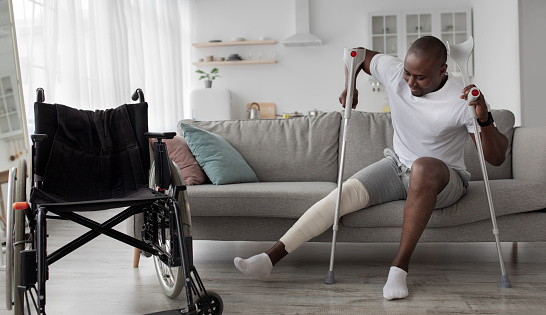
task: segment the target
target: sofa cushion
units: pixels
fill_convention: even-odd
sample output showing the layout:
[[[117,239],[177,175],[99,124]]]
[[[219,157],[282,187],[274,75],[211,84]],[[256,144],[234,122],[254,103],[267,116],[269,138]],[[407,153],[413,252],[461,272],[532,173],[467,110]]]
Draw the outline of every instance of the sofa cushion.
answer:
[[[340,112],[330,112],[314,116],[307,116],[288,119],[254,120],[202,121],[184,120],[179,123],[185,123],[221,135],[242,155],[256,174],[260,182],[293,182],[324,181],[335,182],[337,178],[338,158],[338,135],[341,118]]]
[[[393,130],[390,113],[374,113],[357,111],[353,111],[349,123],[349,130],[347,138],[345,167],[344,178],[345,180],[363,168],[383,158],[383,148],[393,148]],[[512,153],[511,149],[513,133],[513,129],[515,120],[513,113],[507,110],[492,110],[492,114],[499,130],[508,137],[509,143],[506,159],[502,165],[497,167],[487,164],[488,175],[490,179],[507,179],[512,178]],[[469,135],[468,141],[465,146],[465,165],[472,176],[471,180],[483,180],[477,150]],[[343,131],[341,126],[339,137],[340,146],[342,143]]]
[[[390,113],[373,113],[369,112],[353,111],[349,120],[349,126],[347,138],[345,164],[343,176],[345,180],[363,168],[376,162],[383,158],[383,149],[393,147],[393,130]],[[343,123],[340,128],[339,141],[341,147],[343,136]]]
[[[316,202],[323,198],[336,188],[336,184],[332,182],[260,182],[258,183],[244,183],[218,186],[207,184],[187,187],[188,197],[190,201],[192,217],[205,216],[271,217],[297,219],[310,207]]]
[[[542,182],[546,182],[546,172],[542,170],[545,164],[546,166],[546,126],[538,126],[534,127],[518,127],[514,129],[513,144],[512,150],[513,154],[512,158],[513,170],[513,179],[527,179]]]
[[[163,139],[162,141],[166,143],[168,155],[174,163],[176,163],[183,175],[185,185],[198,185],[207,181],[207,176],[202,169],[190,150],[186,141],[182,136],[176,136],[172,139]],[[155,139],[150,139],[150,143],[152,144],[158,140]]]
[[[546,199],[541,197],[546,189],[546,184],[533,181],[504,179],[490,181],[492,195],[496,216],[500,217],[511,214],[539,210],[546,208]],[[427,227],[444,227],[461,225],[491,219],[483,181],[471,181],[466,195],[454,205],[443,209],[434,210]],[[403,209],[405,201],[396,201],[375,206],[345,215],[341,220],[342,224],[352,227],[384,227],[391,226],[401,227],[403,220]]]
[[[499,166],[493,166],[486,162],[488,177],[490,179],[508,179],[512,178],[512,143],[514,130],[515,118],[512,112],[508,110],[492,110],[492,115],[494,118],[498,130],[506,136],[509,142],[508,149],[506,153],[506,158],[503,164]],[[483,180],[483,177],[476,147],[473,141],[470,138],[465,145],[465,164],[468,170],[471,174],[471,180]]]
[[[181,124],[182,133],[190,149],[204,171],[213,184],[217,185],[238,183],[251,182],[257,182],[258,180],[254,172],[248,165],[240,153],[229,144],[222,136],[185,124]]]

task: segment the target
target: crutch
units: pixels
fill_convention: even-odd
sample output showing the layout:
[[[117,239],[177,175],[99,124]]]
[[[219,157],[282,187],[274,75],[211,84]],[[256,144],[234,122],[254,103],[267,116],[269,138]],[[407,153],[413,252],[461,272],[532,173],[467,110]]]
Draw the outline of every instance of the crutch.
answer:
[[[344,123],[342,143],[338,177],[338,192],[334,217],[333,232],[329,270],[324,283],[331,284],[335,283],[333,267],[334,265],[334,258],[337,234],[342,192],[342,188],[344,165],[346,144],[348,131],[348,124],[352,108],[354,85],[357,71],[364,61],[366,52],[364,48],[346,49],[345,47],[344,52],[344,59],[348,72],[348,78],[347,93],[345,103]]]
[[[511,288],[511,283],[506,273],[504,263],[497,224],[486,167],[480,135],[478,128],[477,115],[474,107],[469,107],[469,111],[470,115],[473,119],[474,132],[475,136],[475,140],[480,161],[486,193],[490,211],[493,228],[492,231],[495,237],[496,244],[501,271],[501,280],[500,284],[501,288]],[[468,73],[468,61],[473,50],[474,44],[473,38],[471,35],[468,40],[459,44],[451,45],[447,42],[449,49],[449,55],[459,67],[462,74],[463,84],[466,86],[470,84]],[[469,93],[468,98],[469,102],[476,100],[480,96],[480,91],[476,88],[472,88]]]

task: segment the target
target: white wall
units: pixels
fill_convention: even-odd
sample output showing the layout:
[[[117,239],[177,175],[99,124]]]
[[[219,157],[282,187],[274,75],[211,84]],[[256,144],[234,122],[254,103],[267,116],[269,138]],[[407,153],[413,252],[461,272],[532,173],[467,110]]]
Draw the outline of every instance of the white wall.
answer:
[[[519,34],[518,1],[473,0],[475,47],[475,74],[473,81],[483,92],[492,108],[512,110],[516,117],[516,125],[521,125],[521,111],[519,49]]]
[[[543,34],[546,29],[546,21],[544,17],[546,14],[546,1],[542,0],[520,0],[520,44],[521,84],[522,124],[526,126],[546,126],[546,106],[544,106],[544,82],[543,78],[546,71],[546,64],[542,61],[546,47],[546,36]]]
[[[473,8],[474,34],[476,42],[475,53],[475,76],[473,80],[482,90],[493,108],[511,109],[515,114],[518,125],[521,119],[520,107],[519,70],[518,0],[461,0],[456,2],[445,0],[418,0],[414,1],[396,0],[370,1],[354,0],[310,0],[310,28],[312,33],[323,40],[323,46],[295,47],[286,47],[278,42],[294,33],[294,0],[193,0],[192,42],[205,42],[211,39],[230,40],[234,37],[243,37],[250,40],[263,36],[276,40],[278,44],[265,46],[242,46],[200,49],[192,48],[192,62],[207,55],[224,56],[235,52],[246,58],[249,51],[253,53],[275,51],[278,63],[269,65],[240,65],[219,67],[223,77],[214,82],[214,86],[230,89],[233,97],[232,103],[239,112],[238,118],[245,118],[245,104],[252,101],[273,102],[277,104],[277,113],[298,111],[306,113],[315,108],[325,111],[341,110],[337,99],[343,87],[344,81],[342,56],[344,47],[368,46],[368,12],[405,10],[415,12],[440,9]],[[372,111],[382,111],[385,93],[372,92],[366,76],[362,74],[357,84],[360,94],[359,110]],[[192,77],[191,88],[202,88],[203,84],[195,73]],[[508,85],[511,93],[506,93]],[[198,69],[193,65],[191,71]]]

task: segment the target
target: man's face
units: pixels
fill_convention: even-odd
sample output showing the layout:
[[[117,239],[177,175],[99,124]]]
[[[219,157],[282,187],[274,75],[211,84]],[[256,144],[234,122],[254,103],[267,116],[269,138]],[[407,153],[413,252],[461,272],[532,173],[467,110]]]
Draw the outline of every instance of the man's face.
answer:
[[[433,58],[427,58],[410,53],[406,57],[404,63],[404,78],[411,90],[412,96],[420,97],[437,90],[441,88],[444,82],[443,81],[444,76],[447,69],[447,65],[438,66],[437,60]]]

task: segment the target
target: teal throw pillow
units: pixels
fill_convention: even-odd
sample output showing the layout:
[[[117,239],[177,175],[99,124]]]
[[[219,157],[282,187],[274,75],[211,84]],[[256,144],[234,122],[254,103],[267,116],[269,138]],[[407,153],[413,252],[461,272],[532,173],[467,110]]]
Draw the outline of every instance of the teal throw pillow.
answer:
[[[184,137],[192,153],[195,157],[199,164],[214,185],[253,182],[259,182],[255,173],[250,167],[238,151],[226,140],[221,136],[195,127],[187,124],[180,125]]]

